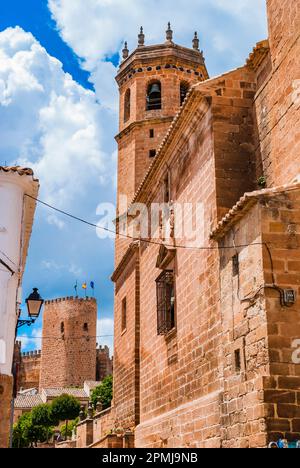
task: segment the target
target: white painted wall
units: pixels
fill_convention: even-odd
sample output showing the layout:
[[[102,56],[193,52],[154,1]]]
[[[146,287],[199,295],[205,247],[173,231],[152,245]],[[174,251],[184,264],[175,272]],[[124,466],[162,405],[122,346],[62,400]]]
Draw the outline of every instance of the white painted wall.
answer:
[[[0,264],[0,373],[7,375],[11,375],[15,334],[15,330],[19,306],[16,300],[20,301],[20,296],[19,286],[22,275],[21,258],[21,252],[25,234],[24,223],[24,195],[27,190],[29,194],[32,190],[33,178],[26,175],[21,176],[17,173],[0,171],[0,257],[16,273],[13,275]]]

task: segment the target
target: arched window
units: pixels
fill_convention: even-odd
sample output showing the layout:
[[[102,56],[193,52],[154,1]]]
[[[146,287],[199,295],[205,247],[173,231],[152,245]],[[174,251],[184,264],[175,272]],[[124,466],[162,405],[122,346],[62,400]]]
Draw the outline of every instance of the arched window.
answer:
[[[182,82],[180,86],[180,105],[182,106],[187,95],[189,90],[189,84],[185,82]]]
[[[125,94],[124,105],[124,122],[126,122],[130,119],[131,109],[131,93],[130,89],[128,89]]]
[[[65,322],[61,322],[60,329],[61,329],[61,333],[63,334],[65,330],[64,323]]]
[[[162,107],[162,101],[161,84],[158,80],[149,84],[147,90],[147,98],[146,107],[147,111],[154,110],[160,110]]]

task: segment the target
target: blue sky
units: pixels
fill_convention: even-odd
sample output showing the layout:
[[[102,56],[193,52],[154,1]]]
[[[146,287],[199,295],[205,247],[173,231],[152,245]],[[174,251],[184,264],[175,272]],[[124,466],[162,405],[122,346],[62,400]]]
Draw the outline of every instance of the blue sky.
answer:
[[[173,21],[174,41],[190,47],[194,31],[198,30],[209,73],[213,76],[243,64],[255,43],[267,37],[265,0],[241,0],[237,3],[230,0],[190,0],[188,9],[185,0],[73,0],[12,0],[0,3],[0,164],[17,162],[33,167],[41,182],[40,198],[62,209],[95,223],[100,220],[96,212],[99,203],[114,203],[116,188],[116,145],[118,96],[114,78],[123,41],[127,39],[131,51],[136,45],[139,26],[144,25],[147,43],[163,42],[167,21]],[[50,212],[47,208],[38,205],[23,286],[24,299],[35,285],[46,299],[73,295],[74,282],[95,281],[99,309],[98,335],[112,334],[113,288],[110,278],[113,268],[113,239],[98,239],[94,229]],[[21,335],[41,336],[41,323],[40,319],[33,329],[21,329]],[[24,340],[24,351],[40,347],[40,341]],[[112,338],[99,338],[99,342],[111,345]],[[160,13],[153,16],[153,10]]]

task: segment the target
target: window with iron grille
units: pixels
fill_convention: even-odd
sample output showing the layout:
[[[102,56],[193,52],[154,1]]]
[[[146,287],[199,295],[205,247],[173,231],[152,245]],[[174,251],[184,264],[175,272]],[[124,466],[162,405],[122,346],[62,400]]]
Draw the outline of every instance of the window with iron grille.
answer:
[[[158,278],[156,281],[157,293],[157,317],[158,335],[165,335],[169,333],[175,326],[175,292],[174,275],[173,271],[164,271]]]

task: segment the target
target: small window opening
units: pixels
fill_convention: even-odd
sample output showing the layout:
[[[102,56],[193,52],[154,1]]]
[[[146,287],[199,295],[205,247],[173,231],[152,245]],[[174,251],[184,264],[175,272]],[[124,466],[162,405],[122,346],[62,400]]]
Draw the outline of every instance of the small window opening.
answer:
[[[154,138],[154,129],[150,129],[150,138]]]
[[[239,256],[237,253],[232,259],[232,266],[233,276],[238,276],[239,274]]]
[[[154,149],[149,151],[149,156],[150,158],[154,158],[156,155],[156,150]]]
[[[130,89],[128,89],[125,94],[124,107],[124,122],[126,122],[130,119],[131,109],[131,93]]]
[[[170,201],[170,177],[169,173],[168,173],[164,180],[164,203],[169,203]]]
[[[127,327],[127,298],[124,298],[122,302],[122,332],[126,331]]]
[[[235,351],[235,369],[236,373],[240,373],[242,368],[241,355],[241,351],[242,350],[238,349],[236,350]]]

